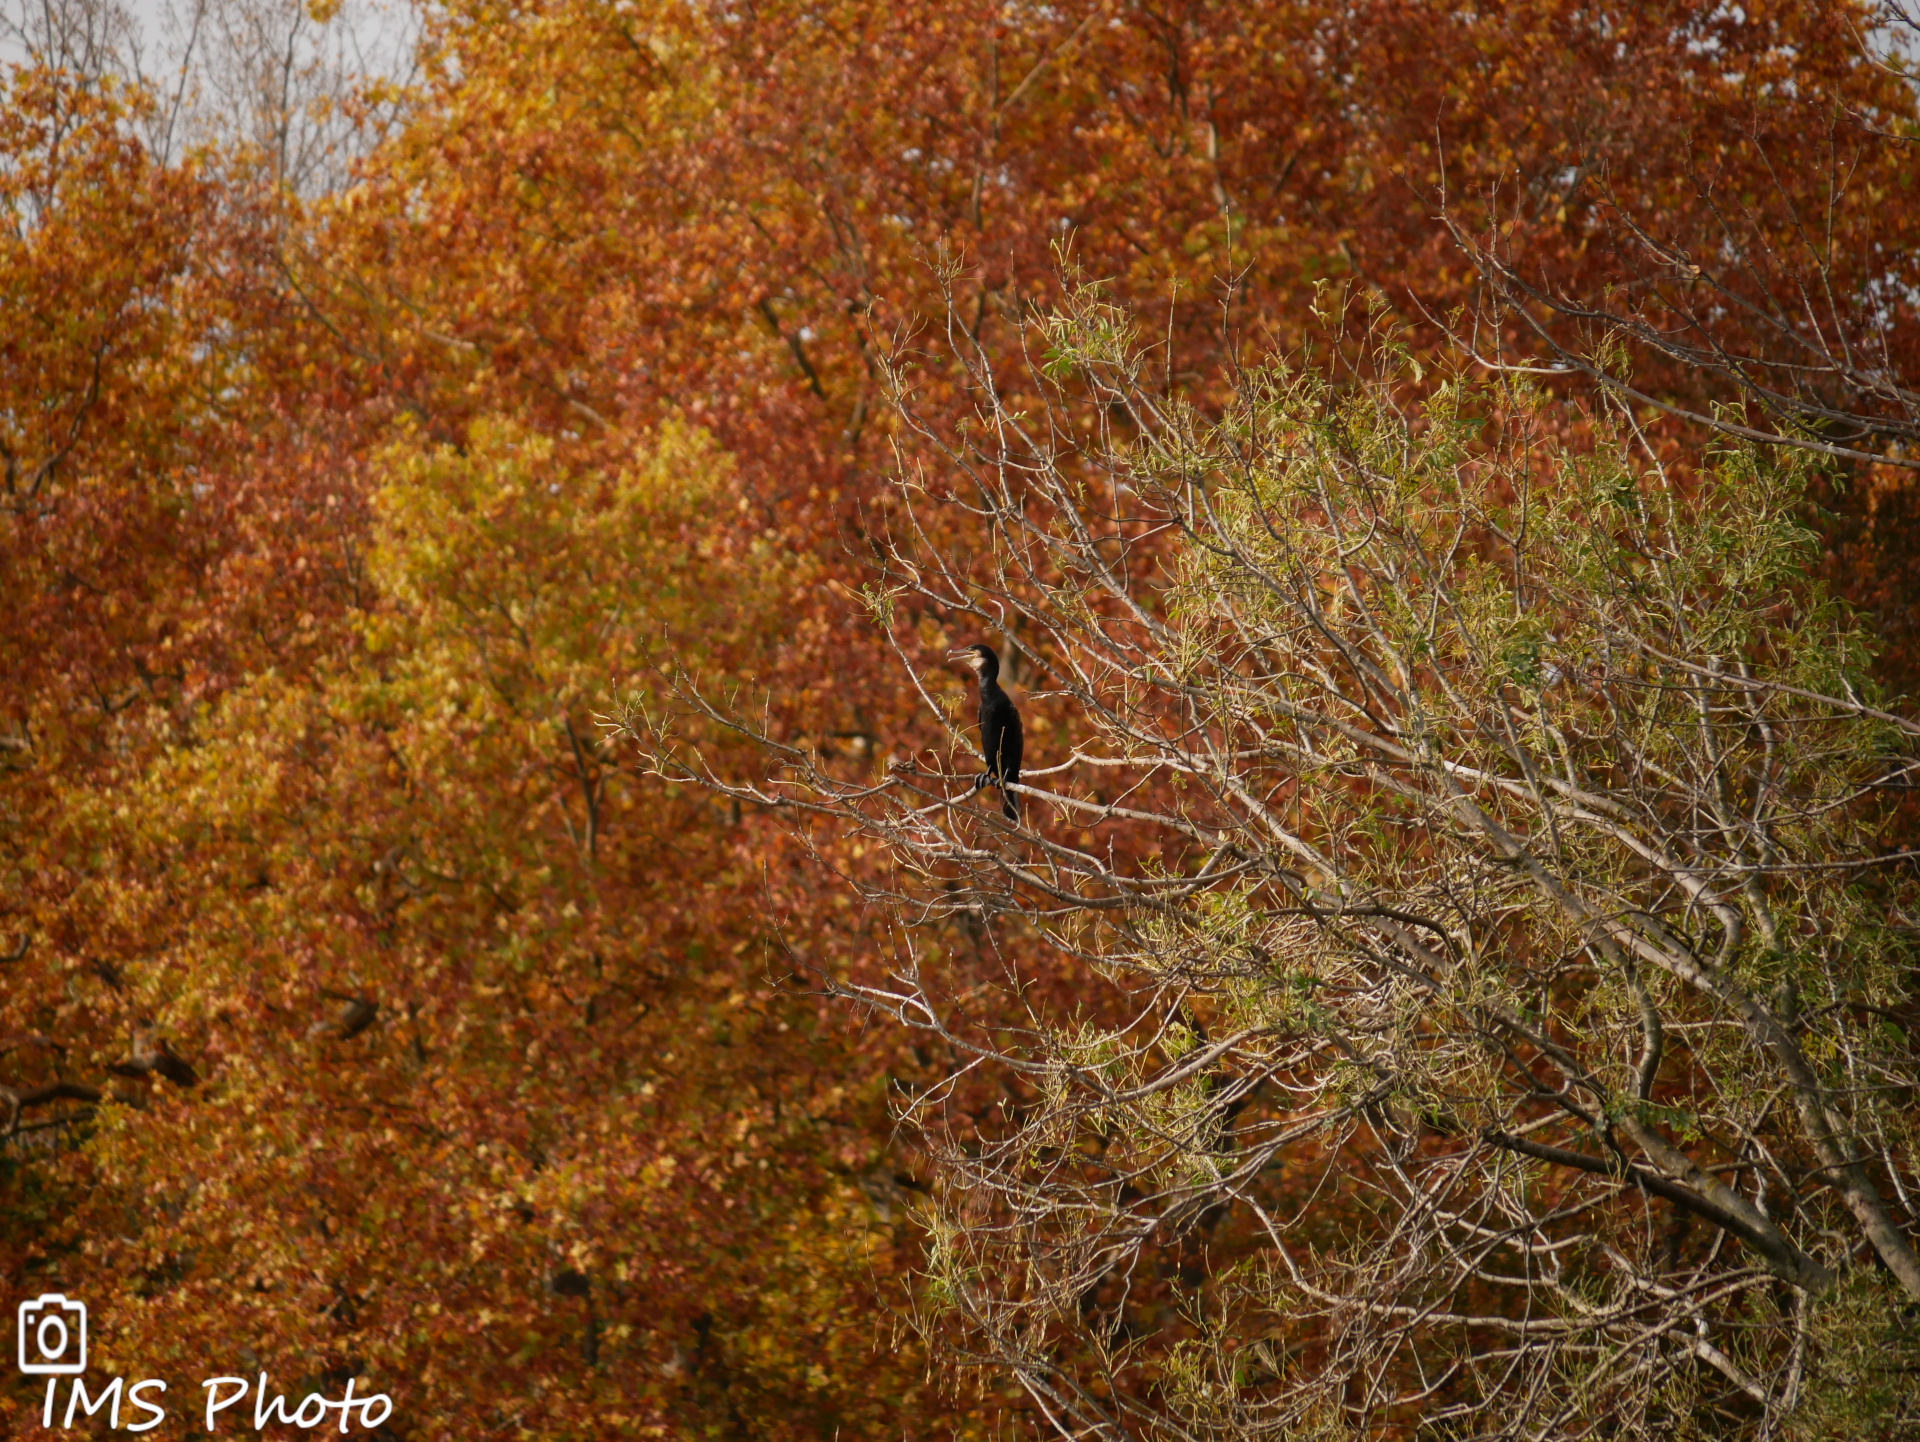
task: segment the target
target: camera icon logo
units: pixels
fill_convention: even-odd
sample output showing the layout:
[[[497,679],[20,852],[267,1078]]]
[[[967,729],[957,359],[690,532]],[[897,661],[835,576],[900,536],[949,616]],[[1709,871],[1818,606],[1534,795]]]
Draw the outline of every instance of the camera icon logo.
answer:
[[[52,1292],[18,1305],[18,1365],[21,1373],[32,1376],[77,1375],[85,1371],[87,1350],[87,1311],[84,1303]]]

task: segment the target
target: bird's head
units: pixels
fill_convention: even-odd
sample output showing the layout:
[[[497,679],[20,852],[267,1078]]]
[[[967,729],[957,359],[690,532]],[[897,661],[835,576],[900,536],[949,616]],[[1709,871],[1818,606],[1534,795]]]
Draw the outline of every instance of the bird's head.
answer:
[[[950,652],[950,657],[969,667],[978,676],[995,676],[999,669],[998,657],[992,648],[982,642]]]

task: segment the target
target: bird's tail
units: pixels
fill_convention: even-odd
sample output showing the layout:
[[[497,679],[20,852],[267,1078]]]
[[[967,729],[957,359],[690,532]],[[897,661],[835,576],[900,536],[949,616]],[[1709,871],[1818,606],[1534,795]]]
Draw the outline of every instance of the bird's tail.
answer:
[[[1011,821],[1018,823],[1020,818],[1017,801],[1012,793],[1002,788],[1002,812]]]

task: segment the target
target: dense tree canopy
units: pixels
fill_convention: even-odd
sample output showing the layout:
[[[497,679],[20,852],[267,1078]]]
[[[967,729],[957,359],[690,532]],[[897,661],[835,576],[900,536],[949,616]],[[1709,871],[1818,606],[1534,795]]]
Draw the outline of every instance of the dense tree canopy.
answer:
[[[6,60],[0,114],[0,1269],[19,1296],[64,1288],[94,1308],[97,1371],[175,1380],[265,1368],[295,1394],[357,1378],[396,1396],[392,1434],[943,1436],[1047,1424],[1013,1371],[944,1375],[925,1246],[957,1175],[944,1145],[896,1124],[903,1099],[938,1100],[962,1154],[1027,1093],[984,1072],[948,1090],[952,1045],[875,1022],[831,992],[877,985],[904,953],[896,915],[840,882],[885,892],[886,848],[652,775],[601,722],[620,708],[666,722],[676,673],[849,783],[927,744],[927,713],[905,670],[979,634],[978,600],[904,598],[896,655],[862,599],[905,526],[948,557],[989,552],[994,519],[893,484],[950,481],[896,405],[897,364],[983,344],[1010,412],[1043,392],[1019,348],[1075,266],[1158,337],[1157,374],[1204,418],[1232,411],[1239,358],[1271,350],[1363,377],[1382,362],[1323,329],[1336,293],[1383,308],[1427,387],[1442,352],[1552,371],[1532,425],[1568,458],[1610,453],[1590,409],[1609,388],[1678,494],[1713,484],[1701,427],[1744,402],[1747,429],[1829,442],[1799,511],[1825,538],[1805,564],[1868,606],[1887,683],[1913,675],[1910,533],[1914,92],[1873,41],[1870,5],[1300,4],[929,5],[562,0],[422,6],[418,73],[320,93],[208,88],[260,112],[192,133],[173,124],[184,91],[113,55],[112,5],[72,0]],[[1035,1006],[1082,994],[1081,960],[957,908],[924,937],[959,975],[1026,967]],[[1078,734],[1004,613],[991,615],[1028,696],[1030,767],[1058,764]],[[920,369],[912,412],[942,434],[977,409],[965,368]],[[338,11],[227,5],[221,35],[259,45]],[[677,719],[726,776],[762,766],[750,738]],[[362,151],[293,165],[295,121]],[[0,1387],[8,1429],[38,1410],[36,1386]],[[1175,1248],[1174,1270],[1211,1286],[1209,1254]],[[226,54],[222,76],[271,76],[262,55]],[[1910,976],[1873,1003],[1904,1027]],[[1159,865],[1158,842],[1119,835],[1120,855]],[[927,695],[958,705],[960,678],[935,674]]]
[[[1806,584],[1805,461],[1748,447],[1709,456],[1684,492],[1635,450],[1631,417],[1571,451],[1541,424],[1557,407],[1537,391],[1452,378],[1418,398],[1389,331],[1375,336],[1378,376],[1346,387],[1263,359],[1211,425],[1170,390],[1127,312],[1084,290],[1036,328],[1046,407],[1009,410],[980,351],[963,355],[979,412],[951,429],[903,404],[951,482],[922,487],[914,510],[961,506],[992,521],[993,545],[965,561],[898,526],[874,611],[897,642],[923,608],[1009,626],[1073,735],[1071,754],[1029,781],[1021,826],[978,817],[962,725],[934,710],[924,750],[854,778],[767,734],[777,770],[756,783],[637,712],[628,727],[660,773],[747,803],[832,817],[897,863],[858,889],[896,919],[901,952],[888,979],[842,990],[955,1058],[954,1094],[990,1070],[1018,1102],[960,1132],[945,1088],[916,1109],[939,1161],[931,1277],[974,1363],[1014,1374],[1065,1435],[1402,1435],[1416,1425],[1489,1435],[1887,1436],[1919,1426],[1914,1112],[1913,885],[1908,857],[1884,849],[1890,794],[1911,786],[1920,726],[1863,699],[1869,650],[1857,615]],[[1015,960],[999,977],[955,969],[937,922],[967,916]],[[1069,995],[1031,975],[1064,957],[1079,963]],[[728,713],[684,680],[685,699],[717,720]],[[1069,417],[1083,407],[1105,418],[1082,439]]]

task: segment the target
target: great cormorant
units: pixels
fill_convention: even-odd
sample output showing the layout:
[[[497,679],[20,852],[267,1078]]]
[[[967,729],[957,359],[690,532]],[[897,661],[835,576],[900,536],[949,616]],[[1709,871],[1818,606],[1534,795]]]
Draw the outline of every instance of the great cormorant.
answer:
[[[977,643],[952,653],[954,658],[963,660],[977,675],[980,695],[979,725],[981,746],[987,769],[974,783],[974,790],[991,784],[999,786],[1002,792],[1002,811],[1009,820],[1019,822],[1018,805],[1010,789],[1019,782],[1023,748],[1022,728],[1018,712],[998,683],[1000,664],[996,653],[988,645]]]

